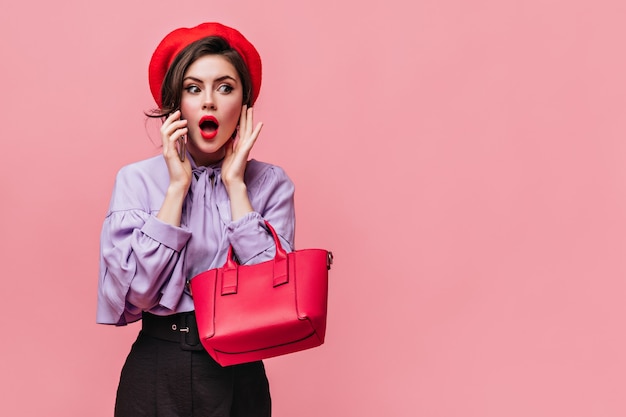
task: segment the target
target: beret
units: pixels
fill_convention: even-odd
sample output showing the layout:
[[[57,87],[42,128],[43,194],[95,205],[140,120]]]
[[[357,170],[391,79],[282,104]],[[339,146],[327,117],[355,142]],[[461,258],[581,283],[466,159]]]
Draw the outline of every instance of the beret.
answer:
[[[188,45],[198,40],[211,36],[219,36],[228,42],[231,48],[237,51],[247,66],[250,74],[252,96],[250,102],[254,103],[259,95],[262,77],[262,68],[260,55],[255,48],[239,31],[219,23],[209,22],[190,28],[178,28],[166,35],[157,47],[152,56],[149,66],[149,82],[151,92],[158,106],[161,107],[161,87],[167,71],[177,55]]]

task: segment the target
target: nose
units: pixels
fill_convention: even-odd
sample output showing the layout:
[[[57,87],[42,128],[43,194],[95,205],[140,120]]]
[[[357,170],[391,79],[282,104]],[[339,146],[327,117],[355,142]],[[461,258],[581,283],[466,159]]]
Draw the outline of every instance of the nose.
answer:
[[[205,110],[215,110],[216,108],[216,104],[214,98],[214,92],[210,90],[207,90],[205,94],[203,106],[204,111]]]

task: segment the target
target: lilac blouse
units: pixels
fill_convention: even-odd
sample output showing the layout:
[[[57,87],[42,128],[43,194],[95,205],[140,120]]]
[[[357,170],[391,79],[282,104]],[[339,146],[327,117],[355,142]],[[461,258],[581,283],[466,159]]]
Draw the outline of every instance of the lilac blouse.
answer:
[[[264,226],[264,220],[269,221],[277,232],[284,248],[288,251],[293,250],[295,221],[293,184],[281,168],[253,160],[248,162],[245,177],[249,199],[255,211],[236,221],[232,221],[229,198],[220,176],[220,165],[198,168],[192,160],[192,182],[182,209],[181,227],[175,227],[156,218],[169,184],[169,172],[161,155],[123,167],[118,173],[108,211],[102,228],[97,313],[97,323],[123,325],[140,319],[142,311],[165,315],[193,310],[193,301],[186,288],[186,281],[204,270],[223,266],[230,244],[240,264],[254,264],[273,258],[275,246],[273,239]]]

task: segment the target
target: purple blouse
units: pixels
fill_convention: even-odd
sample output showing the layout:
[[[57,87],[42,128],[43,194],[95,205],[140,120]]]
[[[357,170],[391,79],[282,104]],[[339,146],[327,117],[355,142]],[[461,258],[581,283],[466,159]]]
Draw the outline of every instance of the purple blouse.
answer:
[[[273,239],[264,226],[264,220],[270,221],[287,252],[293,250],[295,222],[293,184],[281,168],[254,160],[248,162],[245,177],[249,199],[255,211],[236,221],[232,221],[229,198],[220,176],[220,165],[198,168],[192,160],[192,182],[182,209],[181,227],[175,227],[156,218],[169,184],[169,172],[161,155],[123,167],[118,173],[108,211],[102,228],[97,313],[97,323],[123,325],[140,319],[142,311],[165,315],[194,310],[193,301],[186,288],[186,281],[204,270],[223,266],[230,244],[240,264],[253,264],[272,259],[276,250]]]

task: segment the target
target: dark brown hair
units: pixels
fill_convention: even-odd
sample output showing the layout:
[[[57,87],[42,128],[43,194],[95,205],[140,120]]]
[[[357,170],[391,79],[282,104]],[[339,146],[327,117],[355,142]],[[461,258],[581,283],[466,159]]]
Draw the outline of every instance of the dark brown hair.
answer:
[[[250,106],[252,95],[252,90],[250,74],[245,62],[238,52],[230,47],[229,43],[223,38],[216,36],[210,36],[191,43],[178,54],[168,69],[163,81],[161,88],[161,99],[162,107],[159,109],[155,109],[145,115],[149,117],[159,118],[166,117],[171,113],[179,109],[182,95],[184,74],[192,63],[202,56],[209,55],[218,55],[222,56],[230,62],[237,72],[241,82],[243,91],[243,104]]]

